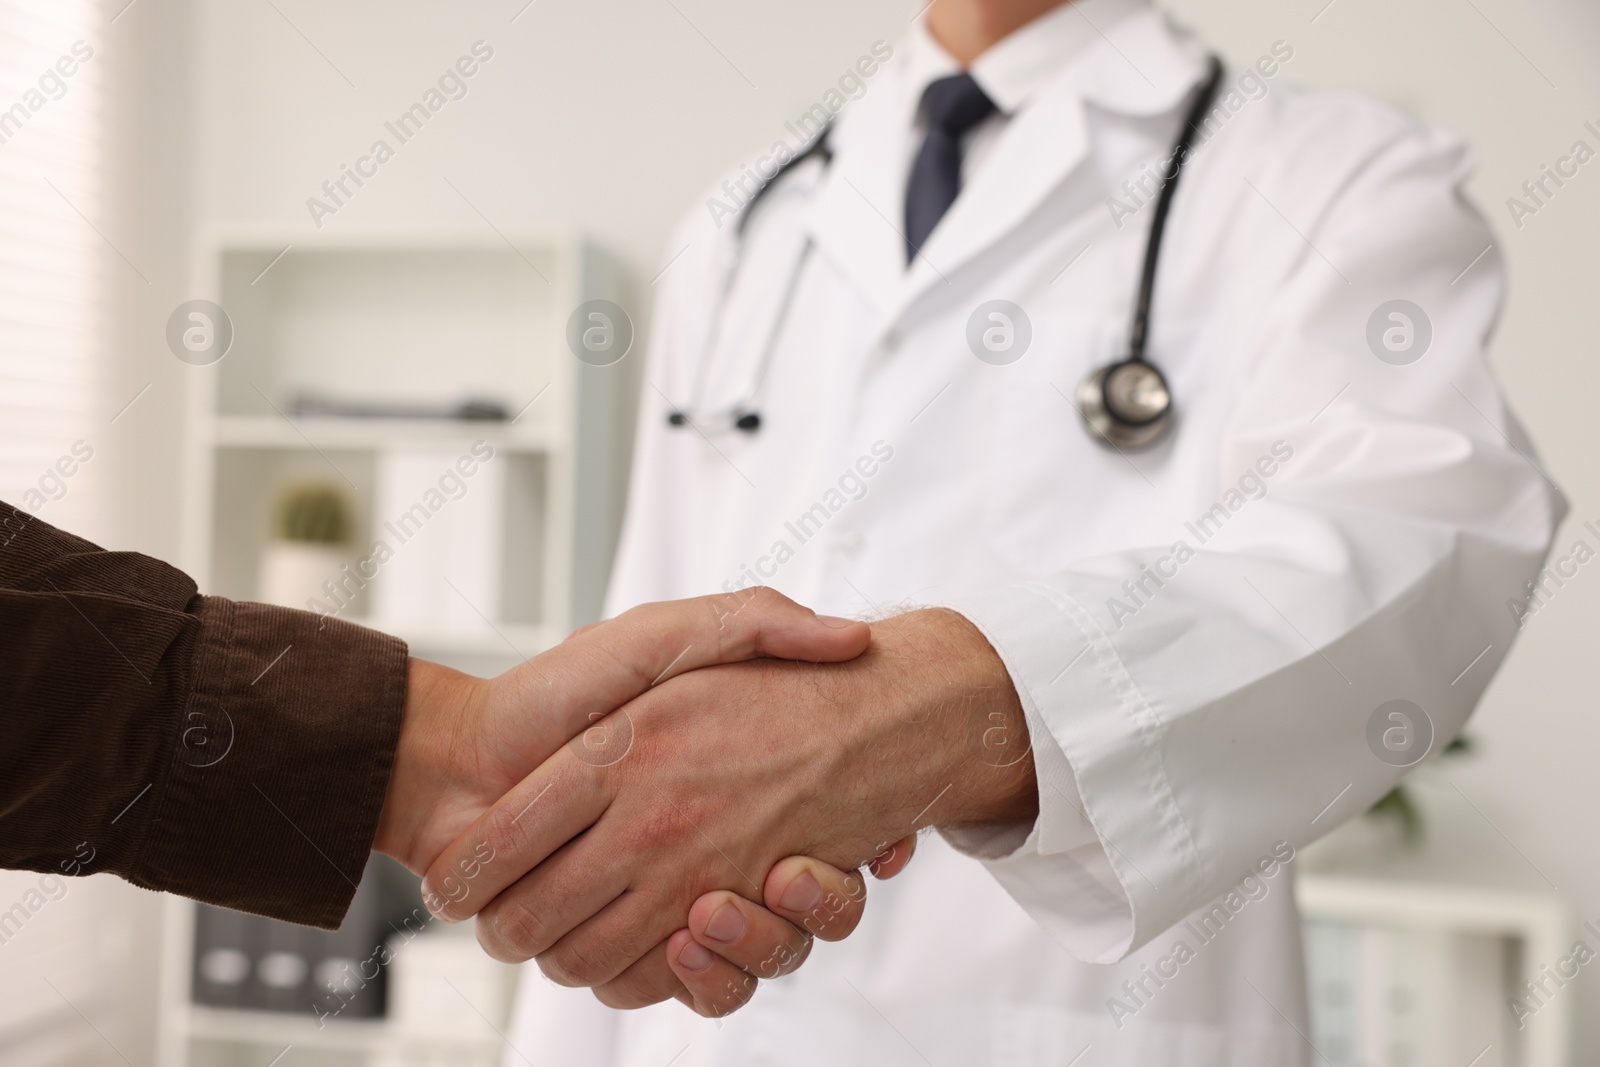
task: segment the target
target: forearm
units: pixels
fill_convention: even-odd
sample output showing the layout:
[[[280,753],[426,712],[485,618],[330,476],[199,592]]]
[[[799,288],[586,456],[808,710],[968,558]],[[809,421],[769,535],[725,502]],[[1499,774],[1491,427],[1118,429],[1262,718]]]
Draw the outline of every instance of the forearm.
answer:
[[[405,649],[395,639],[302,612],[198,596],[189,577],[154,558],[106,551],[6,507],[0,550],[0,691],[8,738],[0,753],[0,865],[73,874],[111,872],[145,886],[309,924],[337,925],[360,878],[387,786],[405,692]]]

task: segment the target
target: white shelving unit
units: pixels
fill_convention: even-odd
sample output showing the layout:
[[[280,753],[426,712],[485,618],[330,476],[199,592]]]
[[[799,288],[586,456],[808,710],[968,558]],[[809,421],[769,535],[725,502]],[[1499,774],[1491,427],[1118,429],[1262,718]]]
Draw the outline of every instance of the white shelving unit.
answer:
[[[350,500],[358,547],[367,548],[392,516],[375,514],[380,457],[395,451],[463,453],[481,439],[505,468],[503,589],[498,615],[482,626],[390,625],[416,653],[483,676],[496,673],[552,645],[572,629],[598,617],[623,506],[638,353],[604,368],[580,361],[567,349],[567,318],[586,300],[625,302],[620,271],[613,260],[584,239],[469,232],[363,233],[343,226],[315,238],[254,228],[209,233],[195,248],[194,295],[222,306],[234,326],[233,346],[218,363],[190,368],[181,485],[183,564],[207,592],[242,599],[259,597],[256,580],[277,494],[287,484],[312,480],[338,486]],[[296,1063],[391,1064],[403,1042],[406,1021],[332,1020],[320,1028],[315,1017],[206,1007],[190,1003],[195,908],[172,897],[164,916],[159,1063],[173,1067],[266,1063],[288,1044],[296,1047]],[[494,401],[516,417],[511,421],[288,416],[297,394],[335,401],[410,405]],[[481,1032],[461,1036],[460,1063],[494,1062]],[[345,618],[366,623],[359,598]],[[433,1034],[432,1045],[449,1049],[449,1036]]]
[[[1547,976],[1570,954],[1577,939],[1594,940],[1576,926],[1569,902],[1453,787],[1441,769],[1428,764],[1409,778],[1407,787],[1424,816],[1421,838],[1406,844],[1392,822],[1358,818],[1303,851],[1296,891],[1305,925],[1313,1062],[1335,1067],[1569,1067],[1573,989],[1555,989]],[[1522,985],[1543,982],[1555,994],[1530,1001]],[[1510,1005],[1515,999],[1535,1009],[1519,1018]]]

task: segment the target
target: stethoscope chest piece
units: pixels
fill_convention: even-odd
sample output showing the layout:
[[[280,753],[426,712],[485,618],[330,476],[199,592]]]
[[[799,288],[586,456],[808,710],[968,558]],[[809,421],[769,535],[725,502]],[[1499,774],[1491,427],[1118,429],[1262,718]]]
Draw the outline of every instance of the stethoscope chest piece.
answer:
[[[1085,422],[1093,433],[1108,444],[1118,448],[1140,448],[1152,444],[1161,437],[1169,426],[1172,407],[1171,393],[1163,376],[1154,365],[1139,359],[1127,359],[1101,368],[1084,380],[1078,388],[1077,404]]]
[[[1151,305],[1159,253],[1178,178],[1190,156],[1193,134],[1199,129],[1222,80],[1223,68],[1219,59],[1211,57],[1207,79],[1191,107],[1171,156],[1171,167],[1161,185],[1148,237],[1126,358],[1094,371],[1078,387],[1077,406],[1093,437],[1118,450],[1143,448],[1156,442],[1171,428],[1173,403],[1171,391],[1162,373],[1145,356]]]

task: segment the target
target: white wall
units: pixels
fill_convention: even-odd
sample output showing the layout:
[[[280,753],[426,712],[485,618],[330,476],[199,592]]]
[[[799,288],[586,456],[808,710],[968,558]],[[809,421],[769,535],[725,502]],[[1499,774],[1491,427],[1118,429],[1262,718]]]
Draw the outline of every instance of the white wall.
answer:
[[[468,97],[451,103],[324,228],[426,223],[486,226],[473,207],[504,231],[586,228],[629,257],[649,280],[671,223],[730,158],[783,134],[783,121],[807,106],[876,39],[896,37],[906,26],[901,3],[826,1],[777,10],[720,0],[570,4],[541,0],[510,22],[525,0],[472,4],[470,13],[418,1],[324,5],[288,0],[279,5],[318,46],[325,60],[266,4],[203,3],[198,215],[202,220],[272,221],[303,226],[309,242],[316,237],[305,202],[329,178],[385,133],[381,125],[415,102],[447,67],[481,38],[495,54],[470,81]]]
[[[622,252],[644,287],[666,256],[669,227],[726,162],[783,134],[783,122],[809,105],[877,38],[896,40],[916,6],[896,0],[823,0],[779,6],[724,0],[539,0],[512,21],[525,0],[446,5],[416,0],[276,0],[270,4],[197,0],[192,98],[186,106],[168,96],[142,119],[157,129],[144,191],[167,211],[187,207],[187,227],[146,226],[154,284],[126,312],[141,332],[117,374],[130,396],[144,379],[158,383],[126,439],[127,468],[144,475],[125,496],[122,529],[133,544],[171,557],[177,547],[170,486],[158,473],[175,462],[178,367],[152,334],[184,292],[180,255],[192,228],[236,222],[298,225],[308,246],[318,239],[304,203],[479,38],[496,49],[462,100],[451,103],[324,228],[397,224],[485,225],[477,210],[504,231],[588,230]],[[1593,319],[1600,224],[1600,161],[1591,165],[1520,232],[1510,224],[1503,200],[1581,136],[1584,119],[1600,120],[1600,10],[1582,0],[1412,0],[1405,4],[1327,0],[1172,0],[1171,6],[1234,58],[1248,61],[1281,37],[1297,49],[1286,75],[1306,83],[1352,87],[1382,95],[1470,137],[1483,163],[1471,191],[1503,237],[1512,277],[1512,297],[1495,347],[1498,371],[1574,510],[1562,546],[1581,534],[1576,520],[1600,520],[1600,472],[1593,412],[1600,385]],[[1430,802],[1481,812],[1512,847],[1484,861],[1543,885],[1529,864],[1568,893],[1582,918],[1600,918],[1600,854],[1589,831],[1600,803],[1594,638],[1600,627],[1600,563],[1594,563],[1533,621],[1474,724],[1483,756],[1449,774],[1460,790],[1431,791]],[[1600,980],[1586,974],[1573,990],[1580,1062],[1600,1062]],[[145,0],[120,22],[175,23],[185,7],[181,0]],[[172,45],[150,44],[173,79],[186,69],[180,31]]]

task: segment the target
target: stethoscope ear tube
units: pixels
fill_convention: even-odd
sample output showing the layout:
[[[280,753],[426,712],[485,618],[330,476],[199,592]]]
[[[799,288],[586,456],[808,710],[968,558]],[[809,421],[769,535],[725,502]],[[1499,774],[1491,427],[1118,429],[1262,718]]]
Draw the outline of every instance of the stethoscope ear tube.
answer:
[[[1145,354],[1154,284],[1166,222],[1179,178],[1190,157],[1194,137],[1211,106],[1222,79],[1223,67],[1218,57],[1211,56],[1208,76],[1186,118],[1173,149],[1168,176],[1163,180],[1150,229],[1129,338],[1128,356],[1096,370],[1080,384],[1076,400],[1083,419],[1095,440],[1119,450],[1143,448],[1155,443],[1172,427],[1172,400],[1170,388],[1160,370],[1147,360]]]
[[[677,428],[692,426],[702,432],[720,433],[735,430],[750,434],[757,432],[761,427],[762,417],[759,412],[739,408],[732,411],[711,415],[703,414],[697,417],[684,410],[676,409],[669,412],[667,419],[668,425]]]
[[[718,412],[705,412],[701,403],[706,390],[705,376],[720,334],[724,315],[742,254],[746,226],[755,208],[787,173],[815,156],[826,169],[833,157],[827,140],[832,127],[830,121],[806,148],[785,162],[761,184],[740,211],[734,230],[735,254],[724,278],[720,295],[711,320],[713,325],[702,359],[694,395],[689,406],[669,411],[667,425],[680,428],[692,426],[704,433],[736,430],[752,436],[762,427],[762,415],[752,406],[758,401],[778,337],[787,318],[805,266],[812,252],[813,240],[807,237],[791,272],[781,303],[762,352],[750,395],[730,409]]]

